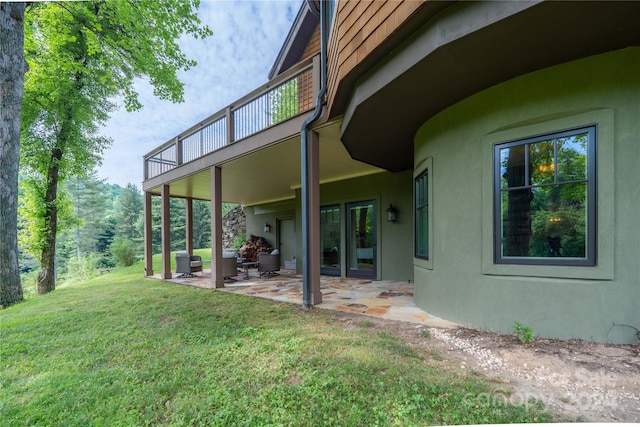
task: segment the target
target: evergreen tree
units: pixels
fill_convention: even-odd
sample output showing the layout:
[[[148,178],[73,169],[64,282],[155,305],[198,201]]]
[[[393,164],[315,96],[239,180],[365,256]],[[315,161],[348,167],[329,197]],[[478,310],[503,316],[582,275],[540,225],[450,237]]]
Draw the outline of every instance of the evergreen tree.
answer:
[[[82,227],[78,224],[75,229],[76,243],[76,252],[79,260],[84,254],[100,252],[104,247],[100,240],[109,225],[107,212],[111,211],[111,204],[108,195],[104,192],[105,186],[104,182],[97,179],[94,172],[87,178],[75,177],[68,185],[73,200],[76,217],[80,219]]]
[[[170,224],[171,236],[171,251],[180,251],[186,249],[186,204],[184,199],[172,198],[170,201]]]
[[[67,181],[63,187],[68,191],[71,200],[73,217],[72,226],[68,229],[60,231],[56,246],[56,261],[60,273],[64,274],[67,270],[67,266],[70,260],[74,259],[76,265],[87,257],[92,257],[99,266],[108,266],[109,262],[104,259],[109,256],[106,251],[113,238],[113,207],[107,190],[109,186],[97,178],[94,171],[87,177],[77,176]]]
[[[198,249],[203,248],[211,248],[211,222],[210,224],[211,217],[210,202],[207,201],[193,200],[193,222],[194,248]]]
[[[118,237],[125,238],[135,243],[136,249],[139,253],[141,249],[143,233],[140,220],[143,215],[144,203],[142,194],[134,184],[128,183],[126,187],[122,189],[115,202],[116,210],[116,233]]]

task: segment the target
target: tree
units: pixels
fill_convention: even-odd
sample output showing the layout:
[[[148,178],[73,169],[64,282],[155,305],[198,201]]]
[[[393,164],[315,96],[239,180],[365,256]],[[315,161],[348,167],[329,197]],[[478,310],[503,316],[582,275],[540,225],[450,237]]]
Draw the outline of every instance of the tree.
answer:
[[[108,244],[102,248],[100,240],[104,233],[105,229],[109,227],[108,218],[106,214],[111,207],[109,196],[105,191],[103,181],[97,178],[95,172],[91,172],[87,177],[76,177],[68,182],[66,186],[71,194],[76,218],[80,220],[76,222],[75,231],[75,240],[76,254],[78,259],[87,254],[100,252],[105,249]]]
[[[23,24],[25,3],[4,3],[0,4],[0,306],[4,307],[23,300],[23,295],[19,272],[18,257],[17,226],[18,186],[18,167],[20,140],[20,113],[21,109],[25,66],[23,44],[24,37]]]
[[[206,248],[211,248],[211,216],[210,201],[193,200],[193,239],[194,237],[193,245],[195,249]],[[229,203],[223,203],[223,212],[227,206],[228,208]],[[230,209],[226,209],[227,212]]]
[[[71,204],[72,219],[65,224],[68,228],[59,226],[56,249],[56,266],[58,271],[65,273],[70,265],[76,265],[87,257],[92,257],[97,265],[103,267],[110,267],[108,248],[112,242],[115,223],[112,213],[112,202],[109,192],[110,186],[106,184],[95,176],[95,172],[90,172],[87,177],[76,177],[68,180],[61,186],[61,190],[68,192]]]
[[[171,230],[170,239],[170,251],[184,251],[186,248],[186,208],[184,199],[172,198],[169,205]],[[193,246],[197,249],[210,247],[211,228],[210,219],[210,201],[193,200]],[[161,236],[161,198],[155,196],[152,200],[152,246],[156,248],[160,247],[162,243]],[[227,203],[223,203],[223,216],[236,205]],[[142,226],[142,216],[138,225]]]
[[[39,260],[42,251],[44,236],[43,230],[47,228],[45,214],[47,206],[42,202],[46,189],[43,183],[30,177],[23,176],[20,182],[20,186],[21,196],[19,200],[19,217],[21,221],[21,225],[18,236],[20,245],[25,248],[26,253]],[[57,192],[56,203],[56,214],[57,230],[66,230],[74,227],[79,219],[74,215],[74,211],[72,195],[68,192],[66,187],[62,186]],[[70,250],[75,253],[75,244],[70,244]]]
[[[137,187],[133,183],[128,183],[126,187],[122,191],[116,200],[116,217],[117,221],[116,230],[116,234],[120,237],[125,238],[135,243],[139,250],[141,247],[143,230],[140,219],[143,215],[144,203],[143,197]]]
[[[271,118],[271,124],[277,124],[294,116],[299,113],[299,80],[297,79],[293,79],[279,86],[271,93],[270,102],[271,106],[270,110]]]
[[[170,198],[170,239],[171,243],[170,247],[172,251],[182,250],[186,250],[186,207],[185,200],[180,198]]]
[[[118,264],[126,266],[131,265],[135,260],[137,255],[143,253],[143,234],[144,218],[143,214],[144,204],[143,196],[134,184],[128,183],[115,200],[116,237],[110,247],[110,251]]]
[[[58,227],[58,183],[71,176],[82,176],[100,162],[102,153],[111,142],[97,133],[100,124],[107,120],[116,105],[110,100],[122,96],[126,110],[135,110],[142,107],[134,88],[134,79],[147,76],[157,97],[175,102],[183,101],[183,85],[176,76],[179,70],[187,70],[196,63],[186,58],[177,44],[178,38],[185,34],[206,38],[212,32],[206,27],[201,27],[196,12],[200,0],[140,0],[135,2],[94,0],[82,2],[35,3],[26,15],[25,28],[25,50],[30,72],[26,75],[22,121],[22,164],[30,186],[37,189],[34,193],[42,207],[40,226],[35,229],[39,245],[41,268],[38,280],[38,294],[55,290],[55,252]]]

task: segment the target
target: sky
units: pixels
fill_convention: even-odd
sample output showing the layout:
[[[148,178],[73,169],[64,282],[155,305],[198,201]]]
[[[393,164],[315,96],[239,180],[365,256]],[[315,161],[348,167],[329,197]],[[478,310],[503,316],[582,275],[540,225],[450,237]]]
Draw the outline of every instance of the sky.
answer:
[[[268,81],[268,74],[285,39],[303,0],[202,0],[198,14],[202,23],[208,25],[214,35],[204,40],[196,40],[190,37],[183,37],[179,43],[186,56],[197,61],[198,65],[178,75],[185,85],[185,102],[178,104],[160,100],[153,96],[153,88],[145,81],[136,81],[136,90],[144,107],[139,112],[127,112],[123,107],[112,114],[110,119],[101,130],[101,134],[113,140],[112,146],[104,152],[102,165],[97,168],[98,178],[124,187],[130,182],[140,189],[143,176],[143,156],[203,119],[225,107]]]

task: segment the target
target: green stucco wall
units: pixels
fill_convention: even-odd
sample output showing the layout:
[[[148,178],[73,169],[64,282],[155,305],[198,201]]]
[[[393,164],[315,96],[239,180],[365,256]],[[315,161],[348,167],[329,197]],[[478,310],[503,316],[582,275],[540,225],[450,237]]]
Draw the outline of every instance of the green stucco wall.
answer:
[[[296,216],[297,202],[293,200],[281,201],[258,206],[245,207],[246,221],[246,229],[247,239],[251,234],[265,238],[273,248],[279,248],[278,234],[277,225],[279,220],[293,218]],[[267,232],[264,231],[264,226],[267,222],[271,227],[271,231]]]
[[[425,268],[414,262],[415,303],[430,313],[461,324],[510,334],[515,320],[531,327],[538,336],[561,338],[578,338],[606,342],[637,342],[635,327],[640,329],[640,152],[640,48],[630,48],[575,61],[528,74],[492,87],[449,107],[424,124],[415,136],[415,165],[430,157],[432,162],[433,205],[430,212],[433,223],[432,268]],[[593,123],[598,124],[597,148],[598,202],[598,265],[594,267],[551,267],[499,266],[493,265],[492,144],[518,137],[524,137]]]
[[[397,173],[382,172],[377,174],[330,183],[321,185],[321,206],[340,204],[344,219],[345,203],[372,200],[376,200],[377,206],[378,229],[377,260],[378,264],[377,279],[382,280],[413,281],[412,250],[413,252],[412,176],[411,171]],[[391,203],[398,211],[398,218],[396,222],[386,222],[386,211]],[[345,276],[344,263],[342,275]],[[344,245],[344,231],[343,234],[343,247]]]
[[[412,220],[412,171],[400,173],[384,172],[357,178],[349,179],[321,185],[321,206],[330,205],[341,205],[343,218],[342,231],[342,252],[344,252],[345,236],[344,212],[346,203],[370,200],[376,200],[378,221],[377,236],[377,279],[384,280],[413,281],[412,253],[413,249]],[[301,272],[302,222],[301,217],[300,190],[297,190],[295,200],[280,202],[246,208],[247,218],[247,234],[261,235],[276,247],[276,231],[275,226],[277,219],[295,216],[296,226],[298,271]],[[398,211],[398,220],[394,222],[386,222],[386,210],[391,203]],[[263,233],[264,222],[269,222],[273,227],[271,233]],[[346,274],[343,261],[342,263],[342,277]]]

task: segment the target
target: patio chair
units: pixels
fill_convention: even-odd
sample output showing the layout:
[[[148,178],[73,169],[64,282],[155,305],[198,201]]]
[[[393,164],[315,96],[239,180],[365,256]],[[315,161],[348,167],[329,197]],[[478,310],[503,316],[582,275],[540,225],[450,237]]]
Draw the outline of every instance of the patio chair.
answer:
[[[235,255],[232,257],[228,257],[223,255],[222,262],[223,277],[225,282],[233,282],[237,280],[233,277],[238,275],[237,264],[237,258]]]
[[[263,253],[258,256],[258,270],[260,277],[265,276],[274,276],[280,274],[275,272],[280,270],[280,253],[273,253],[269,254]]]
[[[200,256],[195,255],[191,255],[185,252],[175,254],[176,264],[176,273],[182,273],[177,277],[181,278],[188,277],[195,277],[195,272],[202,272],[202,260]]]

